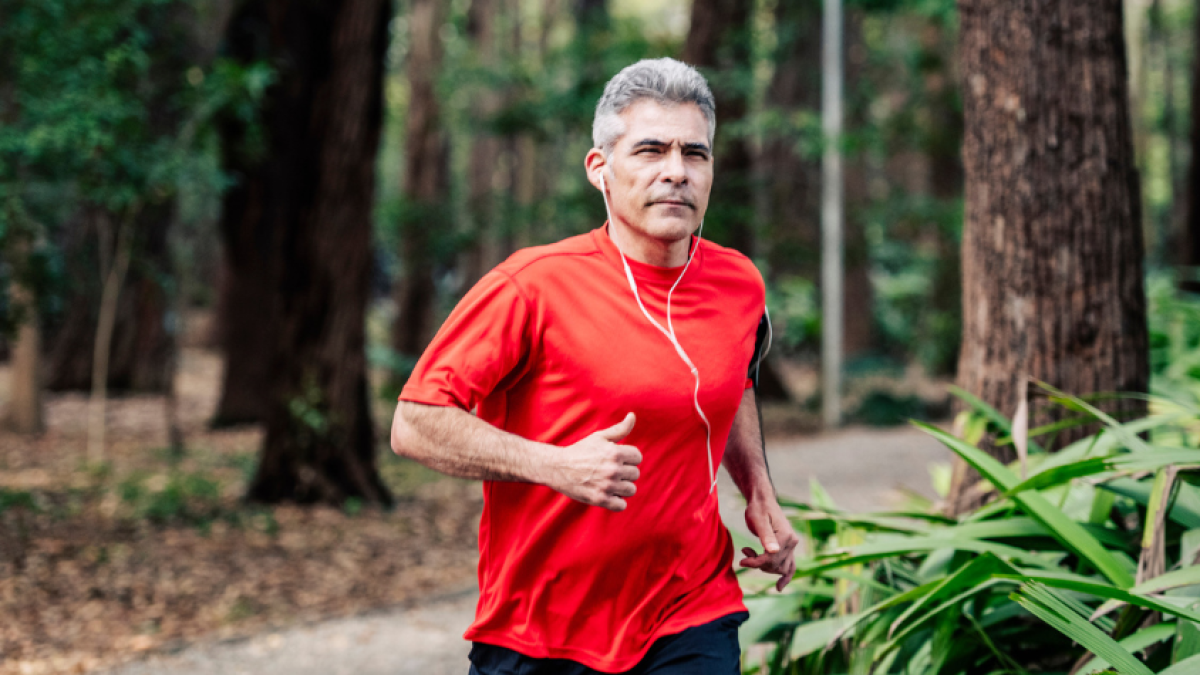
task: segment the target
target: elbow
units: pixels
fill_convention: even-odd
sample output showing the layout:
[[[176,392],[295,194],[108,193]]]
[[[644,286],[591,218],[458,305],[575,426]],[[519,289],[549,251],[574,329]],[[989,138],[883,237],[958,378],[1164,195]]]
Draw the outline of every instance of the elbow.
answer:
[[[395,413],[390,435],[390,445],[393,452],[400,457],[415,459],[415,431],[407,415],[407,407],[411,404],[400,402]]]

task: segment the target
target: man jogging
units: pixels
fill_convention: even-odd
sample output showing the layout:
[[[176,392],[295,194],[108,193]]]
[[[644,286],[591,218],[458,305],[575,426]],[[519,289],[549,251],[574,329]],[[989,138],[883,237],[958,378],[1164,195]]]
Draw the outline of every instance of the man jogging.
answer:
[[[754,362],[766,298],[762,278],[747,257],[694,236],[702,225],[713,178],[715,107],[707,82],[692,68],[669,58],[634,63],[609,81],[596,110],[586,172],[610,212],[605,226],[551,245],[518,251],[473,287],[443,324],[400,395],[392,430],[392,449],[446,474],[484,481],[484,510],[480,526],[479,599],[475,621],[468,630],[473,675],[578,673],[737,674],[739,654],[736,627],[748,616],[733,568],[732,538],[719,518],[715,467],[723,462],[748,502],[746,522],[763,543],[762,554],[747,548],[741,565],[780,575],[779,590],[791,580],[797,537],[778,505],[766,466],[755,396],[747,370]]]

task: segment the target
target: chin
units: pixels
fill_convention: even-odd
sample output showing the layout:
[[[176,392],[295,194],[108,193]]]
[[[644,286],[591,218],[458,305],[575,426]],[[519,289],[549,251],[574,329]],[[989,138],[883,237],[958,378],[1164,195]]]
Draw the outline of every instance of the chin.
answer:
[[[676,241],[686,239],[697,230],[699,223],[683,218],[660,218],[651,220],[645,224],[645,231],[655,238],[665,241]]]

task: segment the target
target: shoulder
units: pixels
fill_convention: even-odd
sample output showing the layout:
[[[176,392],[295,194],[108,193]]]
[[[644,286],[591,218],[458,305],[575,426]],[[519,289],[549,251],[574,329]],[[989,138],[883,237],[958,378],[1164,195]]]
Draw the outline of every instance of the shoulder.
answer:
[[[576,264],[580,261],[601,255],[590,233],[584,233],[547,245],[524,248],[517,251],[493,270],[515,281],[527,281],[537,277],[554,272],[566,266]]]
[[[752,261],[744,254],[736,250],[702,239],[701,244],[701,253],[704,264],[710,273],[715,274],[727,279],[734,279],[754,289],[760,294],[765,294],[765,283],[761,273]]]

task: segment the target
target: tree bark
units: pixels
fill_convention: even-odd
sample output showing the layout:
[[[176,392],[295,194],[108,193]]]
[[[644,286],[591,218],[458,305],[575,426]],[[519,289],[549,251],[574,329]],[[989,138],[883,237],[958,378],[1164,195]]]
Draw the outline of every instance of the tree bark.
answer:
[[[366,372],[364,323],[371,268],[370,243],[376,155],[381,125],[383,69],[390,5],[386,0],[345,0],[316,3],[284,0],[251,0],[241,7],[230,27],[230,48],[240,60],[247,53],[266,56],[278,66],[277,81],[267,93],[261,122],[268,141],[265,156],[256,161],[228,145],[227,158],[242,166],[240,187],[226,196],[222,221],[250,251],[241,250],[256,267],[266,300],[264,313],[253,320],[267,329],[266,430],[258,467],[246,497],[260,502],[341,503],[352,497],[376,504],[391,504],[392,498],[378,475]]]
[[[19,284],[14,284],[11,296],[13,301],[26,307],[26,314],[18,330],[12,350],[12,381],[10,403],[8,414],[8,426],[17,433],[28,435],[40,434],[44,429],[44,411],[41,380],[41,332],[34,294]]]
[[[401,230],[403,239],[401,256],[404,263],[403,276],[396,285],[395,296],[397,313],[393,330],[392,349],[399,354],[415,357],[420,355],[433,337],[436,290],[434,282],[434,259],[431,248],[432,238],[440,227],[450,225],[444,217],[448,195],[448,142],[440,121],[440,108],[436,87],[442,56],[440,29],[444,20],[444,3],[439,0],[413,0],[410,13],[410,50],[408,55],[407,74],[411,86],[406,131],[407,141],[402,193],[405,203]],[[394,384],[401,385],[404,377],[395,373]]]
[[[238,180],[225,191],[219,223],[223,254],[216,310],[216,339],[224,356],[221,395],[210,426],[217,428],[265,422],[270,394],[270,373],[273,343],[273,327],[279,323],[277,300],[271,282],[273,260],[280,224],[300,220],[301,202],[284,199],[278,192],[301,178],[289,174],[287,161],[301,161],[301,149],[273,141],[266,158],[256,156],[248,138],[251,131],[242,119],[227,118],[220,121],[223,169]],[[282,58],[288,47],[272,41],[273,27],[267,16],[267,5],[261,1],[242,3],[226,27],[224,48],[229,57],[243,63]],[[297,127],[303,119],[287,119],[288,127],[265,132],[296,138],[304,136]],[[265,113],[260,121],[265,126],[271,118]]]
[[[1186,180],[1186,211],[1181,249],[1178,259],[1178,264],[1194,268],[1200,266],[1200,171],[1197,166],[1200,161],[1200,49],[1197,49],[1193,57],[1190,116],[1191,120],[1190,132],[1191,158]],[[1186,273],[1181,283],[1181,287],[1192,292],[1200,292],[1200,276],[1196,276],[1194,269]],[[1194,21],[1194,44],[1200,45],[1200,12],[1197,12]]]
[[[718,129],[724,129],[716,138],[714,152],[714,183],[706,216],[706,235],[751,256],[755,255],[755,233],[751,195],[752,182],[752,157],[747,140],[732,131],[731,127],[746,115],[749,89],[746,85],[751,75],[750,30],[754,4],[753,0],[695,0],[692,7],[691,21],[683,52],[684,61],[702,70],[707,77],[716,101]]]
[[[501,108],[500,94],[491,87],[477,87],[472,107],[475,115],[474,134],[470,140],[470,159],[467,178],[468,208],[472,230],[469,244],[460,256],[460,269],[462,273],[462,288],[470,288],[489,270],[500,262],[496,228],[496,201],[493,187],[497,162],[500,154],[500,141],[487,127]],[[495,63],[498,55],[496,40],[496,22],[498,10],[498,0],[472,0],[467,16],[467,35],[471,42],[477,65],[482,68]]]
[[[1004,3],[964,0],[960,2],[965,131],[966,218],[963,244],[964,334],[958,375],[960,386],[1011,416],[1024,378],[1042,380],[1069,393],[1145,392],[1149,383],[1139,187],[1132,146],[1121,3],[1116,0],[1016,0]],[[977,477],[959,470],[951,492],[948,509],[957,513],[978,503],[968,488]],[[1127,416],[1145,413],[1144,402],[1120,401],[1109,407]],[[1054,417],[1049,410],[1031,408],[1030,428]],[[1006,462],[1015,458],[1011,448],[986,447],[991,454]],[[1090,428],[1059,434],[1059,444],[1084,436]]]
[[[821,4],[800,0],[779,0],[775,9],[777,47],[774,57],[775,69],[766,94],[768,118],[775,121],[764,136],[763,149],[758,160],[766,194],[765,234],[770,244],[766,254],[772,280],[795,274],[814,281],[819,275],[820,253],[819,193],[820,163],[801,154],[801,132],[797,125],[797,116],[804,111],[817,111],[820,105]]]

